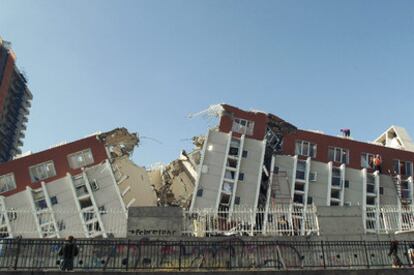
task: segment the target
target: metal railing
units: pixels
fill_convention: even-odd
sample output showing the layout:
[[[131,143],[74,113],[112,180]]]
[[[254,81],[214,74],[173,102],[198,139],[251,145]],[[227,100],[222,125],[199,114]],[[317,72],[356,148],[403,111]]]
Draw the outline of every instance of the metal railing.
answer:
[[[368,231],[375,232],[380,234],[399,233],[410,232],[414,231],[414,206],[404,206],[400,207],[394,206],[381,206],[378,213],[377,207],[366,207],[366,216],[373,218],[378,218],[378,222],[373,220],[366,223],[366,230]]]
[[[219,235],[232,236],[236,235],[240,236],[247,235],[262,235],[273,236],[282,235],[286,236],[301,235],[308,235],[312,234],[319,235],[319,227],[316,207],[312,205],[306,207],[290,205],[279,205],[281,206],[271,208],[266,211],[265,209],[237,208],[231,212],[227,211],[219,211],[212,209],[202,209],[184,212],[184,234],[200,237]]]
[[[125,238],[127,230],[127,215],[126,211],[120,210],[116,211],[112,210],[95,211],[91,210],[66,210],[54,211],[47,209],[41,209],[37,210],[12,210],[0,211],[0,238],[14,238],[18,237],[27,238],[54,238],[59,237],[63,238],[71,235],[79,238],[103,236],[104,237],[112,237]]]
[[[75,257],[74,266],[75,270],[222,270],[235,270],[256,269],[260,270],[327,269],[342,268],[353,269],[378,268],[391,268],[395,256],[388,256],[390,248],[390,242],[339,241],[313,242],[245,241],[238,239],[231,239],[219,241],[151,241],[143,239],[138,241],[126,240],[77,240],[76,244],[79,249],[79,255]],[[49,240],[9,239],[0,241],[0,270],[58,270],[60,260],[58,252],[64,241],[59,240]],[[398,256],[403,267],[412,267],[414,255],[413,242],[401,241],[398,246]]]

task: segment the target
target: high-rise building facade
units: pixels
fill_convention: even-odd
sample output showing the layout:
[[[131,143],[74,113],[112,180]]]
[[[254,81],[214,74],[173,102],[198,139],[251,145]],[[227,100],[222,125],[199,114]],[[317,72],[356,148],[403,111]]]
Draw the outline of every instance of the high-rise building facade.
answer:
[[[25,75],[16,67],[16,56],[12,50],[10,42],[4,41],[0,36],[0,163],[5,162],[11,159],[16,155],[21,153],[19,148],[23,145],[22,140],[24,137],[24,133],[28,119],[29,109],[31,105],[32,95],[27,86],[27,81]]]

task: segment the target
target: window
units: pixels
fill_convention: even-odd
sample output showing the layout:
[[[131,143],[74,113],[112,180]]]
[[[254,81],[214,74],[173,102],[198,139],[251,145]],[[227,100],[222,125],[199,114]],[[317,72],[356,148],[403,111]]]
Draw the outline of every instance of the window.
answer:
[[[238,179],[239,181],[243,181],[244,179],[244,173],[239,173]]]
[[[229,155],[234,156],[238,156],[239,152],[240,144],[240,140],[236,139],[232,139],[230,143],[229,154]]]
[[[57,198],[58,197],[54,196],[50,198],[51,202],[52,205],[56,205],[58,202]]]
[[[92,191],[97,191],[99,188],[99,186],[96,180],[92,180],[90,183],[90,184]]]
[[[242,134],[251,135],[253,134],[254,126],[254,122],[243,119],[237,118],[235,118],[233,122],[232,129],[232,131],[238,133]]]
[[[203,189],[198,189],[197,192],[197,197],[202,197],[203,193]]]
[[[413,163],[410,161],[401,161],[397,159],[396,159],[394,160],[393,161],[393,169],[395,173],[405,176],[412,176],[413,174],[412,169],[413,171]]]
[[[333,167],[332,170],[332,179],[331,184],[334,186],[341,186],[341,173],[339,168]]]
[[[349,188],[350,182],[349,184],[349,180],[345,180],[345,188]]]
[[[29,170],[32,182],[36,182],[42,180],[52,177],[56,175],[56,173],[53,161],[46,161],[48,162],[41,163],[30,167]]]
[[[48,208],[47,204],[45,199],[41,199],[39,200],[38,200],[34,202],[35,204],[36,209],[39,210]]]
[[[366,168],[374,168],[373,165],[373,159],[375,155],[370,153],[362,153],[361,156],[361,167]]]
[[[296,175],[296,179],[305,180],[306,163],[306,162],[302,160],[298,160],[297,162]]]
[[[239,205],[240,203],[240,197],[236,196],[235,199],[235,203],[234,201],[235,205]]]
[[[312,204],[313,202],[313,196],[312,198],[311,196],[307,198],[307,204]]]
[[[349,163],[349,150],[337,147],[329,147],[328,152],[328,158],[331,162],[332,161],[340,163],[347,164]]]
[[[107,214],[107,212],[105,208],[105,206],[101,206],[97,208],[99,209],[98,210],[101,215],[106,214]]]
[[[13,173],[11,173],[4,175],[0,176],[0,193],[3,193],[12,190],[16,188],[16,185],[14,175]]]
[[[317,180],[317,172],[310,172],[309,177],[309,181],[314,182],[318,181]]]
[[[59,220],[57,223],[57,224],[59,231],[62,231],[66,229],[66,226],[63,220]]]
[[[247,158],[248,154],[248,151],[244,150],[243,149],[242,156],[243,158]]]
[[[296,142],[295,149],[295,154],[297,155],[308,156],[314,158],[316,157],[317,145],[315,144],[309,143],[311,142],[301,140],[297,140]]]
[[[94,163],[94,162],[91,150],[90,149],[86,149],[88,150],[85,150],[68,155],[69,166],[73,169],[77,169],[91,164]]]

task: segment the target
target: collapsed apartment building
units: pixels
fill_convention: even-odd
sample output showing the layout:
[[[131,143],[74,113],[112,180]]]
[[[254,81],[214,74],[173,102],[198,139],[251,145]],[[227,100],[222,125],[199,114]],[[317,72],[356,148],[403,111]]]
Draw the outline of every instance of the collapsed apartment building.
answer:
[[[258,111],[246,111],[224,104],[212,105],[205,113],[218,117],[219,121],[218,125],[208,130],[201,153],[190,210],[193,216],[198,213],[198,224],[194,230],[201,227],[203,231],[225,233],[230,230],[236,230],[251,234],[280,234],[301,235],[318,232],[317,207],[335,207],[337,213],[356,207],[360,209],[361,221],[364,233],[384,233],[407,232],[414,229],[414,207],[413,177],[414,144],[405,129],[395,126],[391,127],[373,142],[363,142],[354,140],[348,135],[332,136],[316,131],[302,130],[272,114]],[[372,160],[376,156],[381,157],[381,170],[374,167]]]
[[[74,235],[80,237],[124,237],[126,232],[127,208],[135,206],[157,206],[157,197],[150,184],[149,177],[145,169],[134,164],[129,158],[134,148],[139,142],[138,135],[129,133],[125,128],[118,128],[108,132],[94,135],[69,143],[60,145],[44,151],[20,157],[0,165],[0,214],[0,230],[2,237],[49,238],[65,237],[69,235]]]
[[[3,237],[34,237],[49,238],[73,235],[80,237],[126,237],[129,207],[180,207],[184,209],[183,224],[183,233],[199,236],[227,234],[270,235],[295,235],[320,234],[318,215],[323,208],[328,208],[339,216],[346,216],[347,210],[358,214],[364,233],[390,233],[407,232],[414,229],[414,200],[413,175],[414,145],[407,132],[402,127],[392,126],[373,142],[362,142],[354,140],[349,135],[335,136],[327,135],[321,132],[302,130],[272,114],[259,111],[247,111],[225,104],[212,105],[202,113],[218,119],[218,124],[207,131],[206,135],[193,138],[194,149],[190,152],[182,151],[177,159],[166,165],[160,165],[147,169],[138,166],[130,160],[131,154],[139,142],[138,136],[121,127],[102,134],[97,134],[41,152],[20,157],[0,165],[0,231]],[[372,159],[378,155],[382,157],[381,172],[373,166]]]

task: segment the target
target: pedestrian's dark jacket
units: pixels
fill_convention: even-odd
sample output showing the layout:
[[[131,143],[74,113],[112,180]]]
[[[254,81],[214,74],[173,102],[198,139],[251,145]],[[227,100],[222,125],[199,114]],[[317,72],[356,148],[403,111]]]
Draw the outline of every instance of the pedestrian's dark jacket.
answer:
[[[60,256],[64,259],[72,259],[76,256],[77,256],[79,252],[78,248],[74,242],[68,241],[64,243],[64,244],[59,251],[59,256]]]

